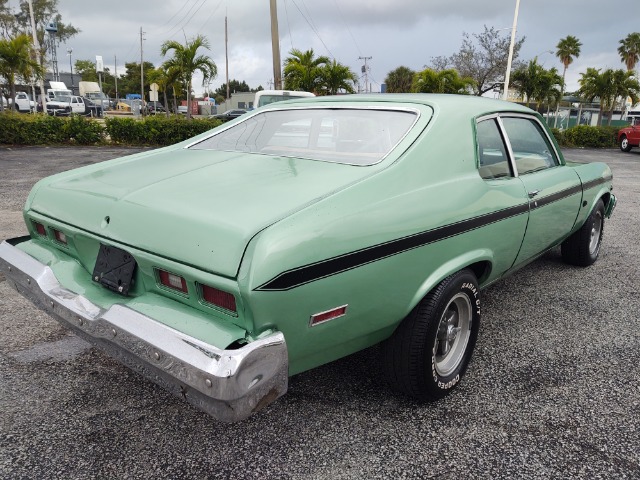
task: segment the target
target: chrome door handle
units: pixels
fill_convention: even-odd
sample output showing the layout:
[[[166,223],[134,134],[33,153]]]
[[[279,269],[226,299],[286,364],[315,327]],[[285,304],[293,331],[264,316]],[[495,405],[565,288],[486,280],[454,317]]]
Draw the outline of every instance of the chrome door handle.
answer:
[[[532,190],[534,191],[529,191],[528,194],[529,198],[533,198],[539,194],[540,192],[540,190]]]

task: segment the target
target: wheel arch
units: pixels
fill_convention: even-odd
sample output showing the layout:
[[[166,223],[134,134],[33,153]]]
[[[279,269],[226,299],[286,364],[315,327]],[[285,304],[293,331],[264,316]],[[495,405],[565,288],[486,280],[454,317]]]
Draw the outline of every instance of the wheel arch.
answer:
[[[417,306],[423,298],[443,280],[453,274],[464,269],[468,269],[472,271],[481,286],[486,283],[492,272],[494,253],[489,249],[477,249],[465,253],[449,260],[436,269],[432,271],[419,287],[413,297],[408,309],[407,314]]]

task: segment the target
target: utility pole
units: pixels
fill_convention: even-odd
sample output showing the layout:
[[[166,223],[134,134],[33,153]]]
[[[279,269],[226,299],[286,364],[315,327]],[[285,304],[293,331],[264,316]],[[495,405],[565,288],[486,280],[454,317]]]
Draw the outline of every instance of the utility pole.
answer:
[[[277,90],[282,89],[281,63],[280,56],[279,36],[278,29],[277,11],[276,0],[270,0],[271,25],[272,47],[274,78],[274,88]]]
[[[117,72],[117,58],[115,54],[114,57],[114,73],[115,87],[116,105],[119,100],[118,94],[117,77],[118,79]]]
[[[516,0],[516,4],[514,16],[513,27],[512,25],[510,44],[504,85],[503,100],[508,100],[508,93],[511,67],[512,63],[516,32],[520,0]]]
[[[33,40],[33,43],[36,54],[38,64],[42,69],[41,55],[40,48],[37,36],[36,30],[36,26],[33,9],[32,0],[28,0],[29,9]],[[39,76],[39,86],[41,95],[43,110],[44,113],[47,113],[46,103],[46,97],[45,93],[43,76]],[[34,98],[34,102],[38,100]]]
[[[368,76],[368,71],[367,60],[371,60],[373,56],[367,56],[363,57],[361,56],[357,58],[364,61],[364,65],[362,66],[362,70],[361,70],[364,75],[365,91],[366,94],[370,89],[369,87]]]
[[[140,114],[144,117],[144,111],[143,107],[144,99],[144,78],[143,55],[143,31],[141,26],[140,29],[140,47],[141,59],[140,63],[141,73],[141,93]]]
[[[229,72],[228,48],[228,34],[227,17],[225,14],[225,47],[226,69],[226,104],[225,106],[228,111],[229,106],[228,102],[230,98]]]

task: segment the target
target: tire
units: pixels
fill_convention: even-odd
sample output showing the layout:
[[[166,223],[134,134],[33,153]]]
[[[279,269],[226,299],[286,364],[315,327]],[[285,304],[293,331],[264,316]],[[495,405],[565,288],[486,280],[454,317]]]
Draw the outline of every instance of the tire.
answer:
[[[476,277],[471,271],[465,269],[446,278],[425,297],[401,323],[394,333],[383,345],[383,366],[385,380],[393,390],[409,396],[419,401],[431,401],[441,399],[447,395],[456,387],[466,371],[477,339],[480,321],[480,304],[479,289]]]
[[[604,204],[601,198],[581,228],[574,233],[561,244],[561,251],[563,259],[568,264],[585,267],[591,265],[597,260],[604,233]]]
[[[632,148],[630,144],[626,135],[622,135],[621,139],[620,140],[620,149],[624,152],[629,152],[631,149]]]

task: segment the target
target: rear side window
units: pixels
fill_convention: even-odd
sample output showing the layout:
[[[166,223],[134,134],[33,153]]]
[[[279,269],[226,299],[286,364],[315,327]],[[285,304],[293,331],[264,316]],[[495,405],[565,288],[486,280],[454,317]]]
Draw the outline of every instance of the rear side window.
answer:
[[[489,179],[505,177],[509,177],[512,175],[504,142],[500,133],[496,120],[492,118],[478,122],[476,131],[479,161],[479,172],[482,178]]]
[[[507,136],[510,142],[513,153],[518,174],[521,175],[557,166],[559,162],[554,153],[552,147],[543,131],[541,126],[535,120],[519,117],[503,117],[502,122]]]

